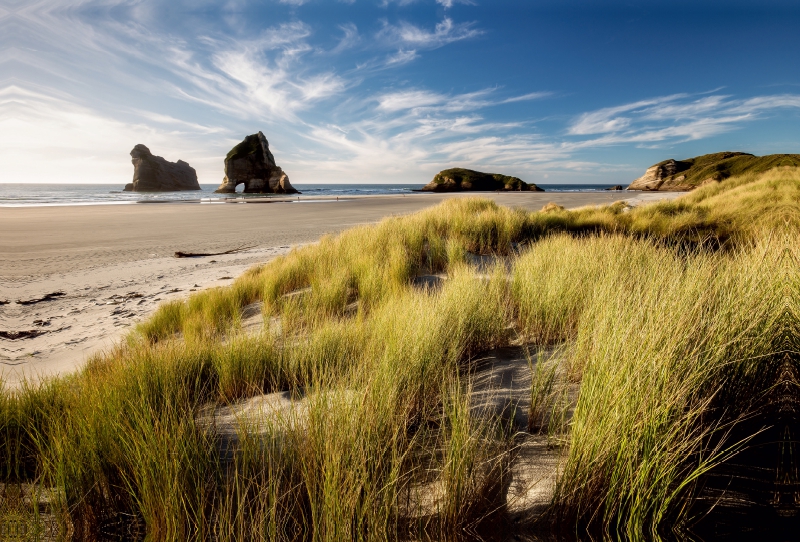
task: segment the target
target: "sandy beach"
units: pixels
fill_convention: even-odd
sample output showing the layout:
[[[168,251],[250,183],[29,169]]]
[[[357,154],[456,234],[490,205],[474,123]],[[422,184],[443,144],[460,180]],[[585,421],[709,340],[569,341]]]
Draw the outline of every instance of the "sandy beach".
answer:
[[[226,285],[247,268],[288,252],[292,247],[314,242],[327,233],[335,233],[358,224],[373,223],[387,216],[411,213],[453,197],[463,197],[477,194],[418,194],[403,196],[379,196],[317,199],[309,198],[274,200],[269,202],[197,204],[180,203],[54,207],[3,208],[0,212],[0,368],[6,386],[17,387],[23,380],[73,372],[93,353],[112,346],[137,322],[149,315],[163,301],[187,297],[192,291]],[[624,199],[634,205],[676,197],[678,193],[591,192],[563,193],[481,193],[503,205],[535,211],[551,201],[569,208],[605,204]],[[196,258],[174,258],[174,252],[221,252],[242,247],[252,247],[235,254]]]

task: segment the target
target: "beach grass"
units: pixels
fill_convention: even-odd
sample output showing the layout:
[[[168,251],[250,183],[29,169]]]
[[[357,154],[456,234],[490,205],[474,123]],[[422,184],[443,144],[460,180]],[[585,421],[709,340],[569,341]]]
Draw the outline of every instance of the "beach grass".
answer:
[[[779,369],[775,352],[796,350],[800,171],[782,168],[706,186],[673,201],[632,208],[623,203],[602,207],[529,213],[476,198],[451,200],[418,213],[348,230],[249,270],[229,287],[211,289],[162,306],[112,351],[92,358],[82,372],[0,393],[0,431],[15,431],[0,447],[6,480],[48,489],[48,507],[70,533],[88,539],[120,521],[138,525],[154,540],[214,539],[335,540],[457,537],[503,520],[517,439],[498,418],[476,415],[470,404],[470,370],[478,354],[512,344],[554,348],[558,357],[531,360],[530,431],[557,433],[562,462],[546,516],[546,525],[650,537],[666,525],[690,526],[690,505],[705,475],[747,442],[729,436],[739,420],[757,415],[757,399],[770,392]],[[256,306],[264,321],[255,332],[243,328],[243,310]],[[236,406],[263,396],[273,402],[256,414]],[[220,408],[238,411],[233,424],[221,423]]]

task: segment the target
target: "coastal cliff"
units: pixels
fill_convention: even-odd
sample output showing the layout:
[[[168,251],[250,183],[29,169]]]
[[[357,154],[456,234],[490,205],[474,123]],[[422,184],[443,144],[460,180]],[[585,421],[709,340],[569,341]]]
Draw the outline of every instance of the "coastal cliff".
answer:
[[[669,159],[654,165],[647,169],[644,174],[629,185],[627,190],[660,191],[689,191],[709,183],[720,182],[729,177],[747,173],[760,173],[780,166],[800,167],[800,154],[776,154],[759,157],[748,153],[738,152],[719,152],[682,160]]]
[[[462,168],[451,168],[439,172],[432,181],[423,187],[422,191],[445,192],[470,191],[545,191],[534,184],[525,182],[518,178],[499,174],[485,173]]]

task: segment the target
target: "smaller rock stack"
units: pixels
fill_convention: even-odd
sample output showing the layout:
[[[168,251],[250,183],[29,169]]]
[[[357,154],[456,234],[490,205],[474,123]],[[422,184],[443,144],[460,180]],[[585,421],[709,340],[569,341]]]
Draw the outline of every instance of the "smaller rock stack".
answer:
[[[462,168],[451,168],[439,172],[432,181],[423,187],[421,191],[444,192],[477,191],[545,191],[533,183],[527,183],[516,177],[499,174],[486,173]]]

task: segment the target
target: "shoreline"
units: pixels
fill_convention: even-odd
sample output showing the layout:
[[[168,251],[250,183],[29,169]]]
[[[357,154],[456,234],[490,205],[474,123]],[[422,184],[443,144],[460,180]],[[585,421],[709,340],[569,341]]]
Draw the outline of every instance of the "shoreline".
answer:
[[[139,321],[148,317],[161,302],[185,298],[190,292],[229,284],[249,267],[267,262],[295,247],[318,241],[323,235],[336,233],[357,225],[374,223],[386,217],[412,213],[453,197],[486,197],[502,205],[534,211],[551,201],[571,209],[626,200],[633,205],[677,197],[680,193],[644,193],[632,198],[626,192],[486,193],[367,195],[341,197],[338,201],[327,196],[304,202],[330,205],[287,206],[237,205],[171,205],[105,205],[8,208],[0,217],[0,253],[4,262],[0,283],[0,311],[0,331],[7,333],[33,332],[31,338],[0,338],[0,375],[7,387],[18,387],[24,378],[34,379],[72,372],[80,368],[90,355],[112,346]],[[211,257],[174,258],[174,251],[219,252],[243,246],[255,246],[247,251]],[[24,306],[16,301],[34,300],[56,292],[65,294]],[[272,200],[253,203],[276,203]]]
[[[608,190],[565,190],[545,192],[518,192],[514,191],[474,192],[470,191],[458,192],[434,192],[415,189],[408,192],[393,194],[366,194],[320,195],[305,194],[291,195],[246,194],[242,193],[226,194],[226,198],[202,197],[195,199],[104,201],[94,201],[59,203],[40,203],[12,204],[0,203],[0,209],[70,208],[75,207],[162,205],[176,204],[183,205],[252,204],[329,202],[375,198],[430,197],[441,196],[459,197],[472,196],[476,197],[505,195],[521,197],[525,195],[534,194],[551,196],[567,194],[574,195],[604,195],[613,194],[619,196],[623,194],[634,194],[621,199],[636,199],[645,194],[672,194],[672,198],[689,192],[683,191],[663,191],[629,190],[612,191]]]

